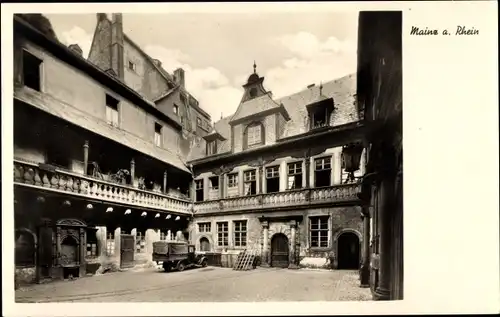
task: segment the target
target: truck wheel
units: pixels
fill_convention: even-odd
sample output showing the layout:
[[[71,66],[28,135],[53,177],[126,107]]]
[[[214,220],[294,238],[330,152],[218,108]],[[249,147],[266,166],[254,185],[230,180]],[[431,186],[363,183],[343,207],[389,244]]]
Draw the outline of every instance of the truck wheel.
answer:
[[[201,264],[202,267],[207,267],[208,263],[207,259],[204,259]]]
[[[166,272],[170,272],[171,270],[171,265],[166,263],[164,263],[163,266],[164,271]]]
[[[179,262],[177,269],[178,267],[178,271],[182,272],[185,268],[185,266],[183,262],[181,262],[180,264]]]

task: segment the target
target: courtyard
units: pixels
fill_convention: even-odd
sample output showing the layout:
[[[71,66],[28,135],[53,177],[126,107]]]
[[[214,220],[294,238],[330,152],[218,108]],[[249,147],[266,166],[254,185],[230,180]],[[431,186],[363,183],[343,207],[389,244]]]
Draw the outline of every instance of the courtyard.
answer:
[[[254,302],[291,301],[356,301],[371,300],[370,290],[359,286],[358,272],[345,270],[309,270],[305,269],[295,270],[268,268],[259,268],[248,271],[236,271],[229,268],[207,267],[177,272],[166,273],[159,269],[153,268],[111,273],[72,280],[22,287],[16,291],[15,298],[18,303],[67,302]]]

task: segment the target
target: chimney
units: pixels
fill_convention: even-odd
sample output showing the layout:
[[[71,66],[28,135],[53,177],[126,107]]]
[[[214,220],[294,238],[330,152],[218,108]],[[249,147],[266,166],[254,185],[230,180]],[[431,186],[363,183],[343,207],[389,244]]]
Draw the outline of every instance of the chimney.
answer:
[[[315,86],[315,84],[311,84],[306,87],[309,89]]]
[[[83,52],[81,48],[78,44],[72,44],[67,47],[77,54],[81,56],[83,55]]]
[[[102,21],[102,20],[106,20],[107,18],[107,14],[105,13],[98,13],[96,14],[97,18],[97,21],[98,23]]]
[[[157,59],[153,59],[154,64],[158,67],[161,67],[162,65],[161,61]]]
[[[112,13],[111,34],[111,67],[115,72],[122,81],[124,78],[124,55],[123,44],[124,40],[122,14],[120,13]]]
[[[175,70],[174,73],[175,82],[182,87],[185,88],[185,71],[181,68],[179,68]]]

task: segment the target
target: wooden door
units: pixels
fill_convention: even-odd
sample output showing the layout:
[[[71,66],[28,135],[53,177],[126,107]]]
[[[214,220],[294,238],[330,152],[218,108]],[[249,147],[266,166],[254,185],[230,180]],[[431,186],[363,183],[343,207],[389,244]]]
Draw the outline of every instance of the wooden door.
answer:
[[[121,268],[125,268],[132,267],[134,264],[134,255],[135,239],[133,235],[125,234],[121,234],[120,237],[120,264]]]
[[[274,267],[288,268],[289,264],[289,249],[288,238],[283,234],[277,234],[272,238],[271,245],[271,266]]]

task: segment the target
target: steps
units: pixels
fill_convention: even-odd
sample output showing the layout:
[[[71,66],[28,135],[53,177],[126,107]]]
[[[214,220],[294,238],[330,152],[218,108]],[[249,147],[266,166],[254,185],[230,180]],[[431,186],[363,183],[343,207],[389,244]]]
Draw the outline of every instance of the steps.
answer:
[[[246,250],[241,251],[238,256],[235,264],[233,268],[233,270],[248,270],[253,269],[253,264],[256,256],[254,251],[245,249]]]

